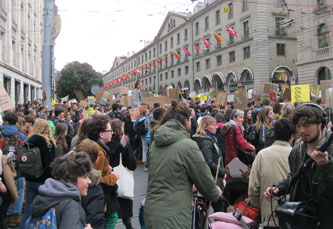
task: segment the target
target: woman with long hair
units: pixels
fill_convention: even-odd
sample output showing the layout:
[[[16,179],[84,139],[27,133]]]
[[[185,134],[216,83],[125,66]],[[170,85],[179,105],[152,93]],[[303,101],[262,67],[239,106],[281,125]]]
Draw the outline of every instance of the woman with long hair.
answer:
[[[201,120],[197,129],[196,134],[191,137],[198,145],[204,157],[205,161],[209,167],[212,175],[215,180],[216,172],[218,175],[217,185],[222,189],[223,187],[223,181],[225,174],[223,164],[222,153],[217,144],[217,139],[215,135],[218,129],[217,122],[215,118],[211,116],[204,116]],[[214,212],[223,211],[223,201],[221,200],[212,204]],[[220,159],[220,164],[219,162]]]
[[[71,146],[70,150],[72,150],[76,145],[80,144],[83,140],[87,138],[87,127],[90,122],[92,118],[90,117],[88,118],[83,120],[79,127],[77,134],[73,137],[71,144]]]
[[[136,170],[136,161],[135,156],[130,144],[129,145],[129,140],[128,136],[124,135],[123,124],[121,120],[116,118],[111,121],[111,126],[113,133],[112,140],[106,144],[110,150],[109,159],[109,163],[112,168],[119,166],[120,160],[120,155],[123,166],[132,171]],[[133,200],[124,198],[118,197],[120,207],[118,210],[118,217],[122,219],[123,223],[127,229],[132,229],[131,221],[131,217],[133,217]]]
[[[146,228],[191,228],[192,215],[191,204],[193,196],[192,188],[194,184],[198,191],[209,200],[216,202],[221,194],[221,190],[216,186],[210,170],[197,144],[189,138],[189,132],[191,128],[191,123],[190,119],[191,113],[189,109],[183,104],[178,105],[176,101],[172,101],[172,105],[165,114],[160,126],[156,131],[154,135],[154,140],[151,146],[149,156],[148,185],[144,211],[145,224]]]
[[[56,150],[56,157],[62,156],[66,154],[68,151],[68,147],[65,136],[67,135],[68,129],[67,125],[64,123],[59,123],[56,125],[56,129],[55,132],[54,137],[57,143]]]
[[[267,134],[267,130],[272,126],[272,123],[274,119],[274,115],[273,108],[270,106],[266,106],[259,112],[256,125],[256,131],[258,135],[258,144],[256,150],[258,152],[262,149],[264,148]]]
[[[252,110],[248,108],[243,110],[244,112],[244,119],[243,126],[246,132],[246,130],[247,130],[249,126],[253,124],[252,114]]]
[[[37,118],[35,122],[30,135],[26,138],[25,142],[31,146],[35,146],[39,148],[41,156],[44,171],[42,176],[34,179],[30,178],[26,178],[26,202],[24,214],[21,220],[20,224],[20,228],[24,228],[26,221],[30,214],[30,207],[34,199],[38,194],[38,188],[44,183],[46,179],[51,177],[51,168],[49,167],[51,163],[55,157],[55,152],[56,142],[54,138],[50,127],[47,121],[43,119]]]

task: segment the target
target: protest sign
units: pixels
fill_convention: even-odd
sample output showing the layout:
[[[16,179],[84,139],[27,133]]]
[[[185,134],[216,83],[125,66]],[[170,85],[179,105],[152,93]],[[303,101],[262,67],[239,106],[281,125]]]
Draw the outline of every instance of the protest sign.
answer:
[[[326,103],[327,107],[332,108],[333,108],[333,88],[329,88],[325,90]]]
[[[269,91],[270,96],[270,100],[273,101],[277,101],[276,95],[276,91]]]
[[[169,89],[168,91],[170,99],[173,100],[179,101],[179,99],[176,89],[172,88],[173,89]]]
[[[79,104],[81,108],[82,106],[83,108],[89,105],[87,101],[85,100],[81,100]]]
[[[141,106],[139,105],[138,107],[130,109],[129,111],[132,123],[133,122],[134,122],[140,118],[140,114],[142,110],[146,110],[147,108],[147,106]]]
[[[101,100],[104,94],[104,91],[96,91],[95,93],[96,101],[99,103],[101,103]]]
[[[161,86],[162,96],[167,96],[168,94],[166,89],[164,89],[166,88]]]
[[[272,91],[277,91],[277,84],[273,83],[264,83],[264,93],[269,95],[269,92]]]
[[[284,99],[285,97],[290,103],[291,99],[291,89],[289,88],[285,88],[283,95]]]
[[[260,107],[262,100],[261,101],[262,96],[257,94],[255,95],[254,96],[254,103],[256,104],[253,104],[257,107]]]
[[[291,101],[292,103],[297,102],[310,102],[310,86],[309,84],[305,84],[303,85],[292,85],[291,88]]]
[[[93,96],[88,96],[87,99],[88,99],[88,103],[91,104],[95,104],[95,97]]]
[[[247,91],[246,86],[239,86],[238,89],[237,94],[235,96],[235,105],[234,103],[235,108],[239,109],[243,109],[247,108],[247,100],[248,102],[247,95]]]
[[[208,97],[207,96],[202,94],[202,95],[199,96],[200,100],[203,101],[207,101]]]
[[[0,84],[0,106],[1,112],[14,108],[15,108],[15,106],[13,102],[8,94],[2,84]]]
[[[100,103],[104,105],[105,105],[109,98],[109,97],[111,93],[111,97],[112,96],[111,92],[107,91],[104,91],[104,93],[101,99]]]
[[[119,92],[119,93],[123,95],[127,95],[129,93],[129,89],[126,87],[120,87]]]
[[[224,105],[226,103],[227,97],[227,92],[223,91],[217,91],[217,95],[216,98],[215,103],[219,105]]]
[[[83,91],[76,91],[75,93],[74,91],[76,98],[77,96],[78,101],[85,100],[85,98],[82,92]]]
[[[228,94],[227,99],[228,104],[229,103],[234,102],[234,96],[235,98],[234,94]]]
[[[126,107],[130,106],[131,102],[131,96],[122,96],[120,99],[120,104],[121,104]]]
[[[320,82],[321,94],[322,100],[323,102],[327,102],[326,99],[325,93],[327,88],[333,88],[333,80],[323,80],[321,81]]]
[[[160,103],[161,105],[164,104],[170,104],[171,102],[171,100],[169,96],[159,96],[155,97],[143,97],[142,99],[142,103],[148,104],[151,109],[154,105],[154,103]]]
[[[144,97],[149,97],[149,91],[147,90],[145,90],[141,92],[143,98]]]

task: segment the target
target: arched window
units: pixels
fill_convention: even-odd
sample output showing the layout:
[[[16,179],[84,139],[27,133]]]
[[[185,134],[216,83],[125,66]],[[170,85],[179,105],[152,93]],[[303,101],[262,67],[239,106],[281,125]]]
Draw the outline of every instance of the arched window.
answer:
[[[321,48],[328,47],[329,45],[329,30],[327,24],[322,24],[319,26],[318,33],[318,40],[319,48]]]
[[[330,71],[327,67],[323,67],[319,70],[318,75],[318,85],[320,85],[320,81],[323,80],[331,80],[332,78],[332,76]]]

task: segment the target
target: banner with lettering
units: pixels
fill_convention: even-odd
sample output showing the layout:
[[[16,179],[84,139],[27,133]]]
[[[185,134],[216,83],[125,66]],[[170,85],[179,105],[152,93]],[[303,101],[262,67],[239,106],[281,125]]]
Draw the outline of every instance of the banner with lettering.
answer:
[[[306,84],[302,85],[292,85],[291,88],[291,101],[292,103],[297,102],[310,102],[310,84]]]

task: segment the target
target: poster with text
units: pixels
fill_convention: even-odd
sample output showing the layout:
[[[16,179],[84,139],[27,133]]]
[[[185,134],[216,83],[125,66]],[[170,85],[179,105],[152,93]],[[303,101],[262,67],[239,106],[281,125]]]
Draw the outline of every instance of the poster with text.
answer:
[[[291,101],[292,103],[297,102],[310,102],[310,84],[306,84],[302,85],[292,85],[291,88]]]

